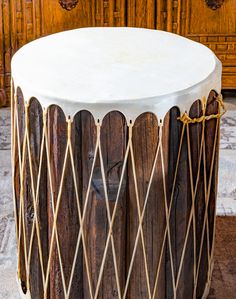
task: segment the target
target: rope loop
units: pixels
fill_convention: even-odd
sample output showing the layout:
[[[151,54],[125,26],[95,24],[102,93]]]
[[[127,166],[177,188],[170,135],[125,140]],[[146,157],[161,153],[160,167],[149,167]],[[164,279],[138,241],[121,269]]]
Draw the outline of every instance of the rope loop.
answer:
[[[67,130],[68,140],[72,139],[71,138],[72,125],[72,121],[69,115],[66,120],[67,124]]]
[[[43,111],[43,124],[46,125],[47,121],[47,109],[44,108]]]
[[[217,114],[205,115],[206,107],[206,98],[204,97],[201,102],[202,102],[202,107],[203,115],[200,117],[196,118],[192,118],[186,113],[188,112],[183,113],[180,117],[176,118],[185,124],[188,124],[199,123],[213,119],[218,119],[222,117],[225,113],[226,111],[222,95],[220,95],[222,94],[218,95],[216,100],[218,103],[219,107],[219,111]]]

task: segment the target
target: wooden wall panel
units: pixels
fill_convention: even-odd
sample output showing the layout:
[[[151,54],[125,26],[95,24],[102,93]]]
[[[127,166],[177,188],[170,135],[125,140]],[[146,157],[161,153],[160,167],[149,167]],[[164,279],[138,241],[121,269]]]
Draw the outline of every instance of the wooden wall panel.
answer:
[[[203,43],[214,51],[223,64],[223,88],[236,89],[236,5],[235,0],[214,0],[210,1],[204,0],[193,1],[189,0],[183,1],[179,1],[180,5],[182,2],[180,24],[180,34],[199,42]],[[211,8],[206,3],[213,3],[220,5]]]
[[[0,104],[4,105],[5,103],[5,90],[2,88],[5,86],[4,75],[4,57],[3,55],[4,51],[4,47],[3,34],[4,36],[3,30],[3,8],[1,4],[0,6],[0,18],[2,21],[0,21]]]
[[[10,68],[11,50],[10,27],[10,13],[9,15],[10,7],[10,1],[8,0],[3,0],[5,1],[0,2],[0,106],[2,105],[6,105],[9,103],[8,100],[10,96]]]
[[[64,30],[88,26],[124,26],[141,27],[165,30],[183,35],[206,45],[212,49],[223,63],[223,88],[236,89],[236,9],[235,0],[199,0],[195,1],[187,0],[49,0],[0,0],[0,107],[10,103],[10,60],[15,51],[28,42],[41,36]],[[207,6],[206,2],[211,3],[220,4],[218,8],[214,10]]]
[[[167,30],[167,0],[127,0],[127,26],[134,27],[141,27],[145,28],[154,29]]]
[[[94,26],[96,21],[92,18],[94,14],[93,13],[94,5],[92,5],[92,1],[79,1],[76,6],[76,7],[69,11],[64,8],[60,5],[58,0],[52,0],[48,1],[46,0],[42,0],[42,22],[41,20],[42,26],[42,34],[45,35],[65,30],[77,28],[82,27]]]

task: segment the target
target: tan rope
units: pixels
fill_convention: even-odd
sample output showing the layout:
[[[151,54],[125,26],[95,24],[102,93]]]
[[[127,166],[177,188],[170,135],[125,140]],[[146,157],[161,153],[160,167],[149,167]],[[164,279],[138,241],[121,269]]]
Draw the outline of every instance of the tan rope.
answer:
[[[213,233],[213,237],[211,250],[210,255],[210,264],[213,264],[214,254],[215,245],[216,229],[216,205],[214,211],[214,216]],[[220,129],[218,128],[218,136],[217,145],[217,149],[219,149],[220,139]],[[210,272],[208,277],[208,281],[212,280],[211,279],[212,271],[212,268]],[[219,150],[217,150],[217,161],[219,158]],[[218,125],[219,127],[220,123],[218,123]],[[217,191],[217,188],[216,189]]]
[[[194,216],[193,209],[191,209],[187,231],[185,239],[184,249],[182,253],[181,258],[180,266],[178,271],[176,287],[178,286],[179,279],[180,277],[180,273],[182,268],[183,262],[184,257],[187,243],[188,236],[190,228],[191,221],[193,216]],[[198,172],[195,187],[195,192],[194,199],[197,191],[197,187],[199,179],[200,168],[201,158],[204,146],[204,127],[206,126],[203,126],[202,133],[202,138],[201,142],[199,159],[198,168]],[[217,115],[222,115],[225,113],[225,110],[221,95],[217,99],[217,100],[219,104],[219,110],[221,106],[222,107],[224,108],[224,113],[223,112]],[[206,105],[206,101],[204,98],[202,103],[203,111],[203,116],[205,115]],[[203,125],[205,122],[205,120],[208,120],[216,118],[217,120],[218,123],[220,118],[221,117],[214,117],[210,118],[210,117],[207,119],[203,117]],[[196,291],[196,289],[198,277],[198,269],[196,273],[195,286],[195,293]],[[199,262],[200,258],[199,256],[198,264],[197,268],[199,268]],[[195,294],[194,292],[193,298],[197,297],[196,296],[196,292]],[[193,121],[195,122],[189,122],[191,123],[195,123],[199,121]],[[188,124],[188,122],[183,122],[184,124]]]
[[[23,240],[24,252],[25,262],[25,266],[27,278],[27,288],[28,290],[30,286],[29,279],[29,268],[27,262],[28,258],[27,257],[26,229],[25,220],[24,209],[25,205],[24,198],[24,190],[25,192],[24,183],[24,173],[26,161],[26,154],[27,146],[26,148],[27,140],[27,130],[28,116],[28,112],[29,106],[27,105],[25,105],[25,123],[26,121],[25,129],[23,145],[23,154],[21,168],[21,175],[20,173],[21,181],[21,190],[20,194],[21,202],[21,214],[22,220]]]
[[[105,174],[103,157],[102,156],[101,145],[100,134],[101,130],[101,126],[99,122],[96,124],[97,128],[97,137],[99,140],[99,155],[100,163],[102,178],[104,189],[105,196],[105,200],[107,212],[107,216],[109,224],[109,228],[111,225],[111,218],[109,205],[108,198],[107,188]],[[110,236],[112,249],[114,267],[115,271],[116,282],[117,286],[119,299],[121,299],[121,293],[120,284],[119,280],[117,263],[116,258],[116,254],[114,242],[114,237],[111,230],[110,235],[111,233],[111,238]],[[96,289],[94,298],[97,299],[99,293],[99,289],[102,277],[102,275],[105,263],[105,259],[103,259],[101,269],[99,275]]]
[[[30,171],[31,184],[33,199],[34,214],[34,218],[31,237],[34,235],[34,227],[36,227],[36,233],[38,245],[39,257],[41,267],[42,277],[43,282],[45,282],[44,270],[43,261],[43,255],[41,242],[40,237],[40,232],[38,216],[38,194],[40,179],[41,169],[42,165],[42,161],[43,147],[41,147],[40,162],[40,167],[37,180],[36,193],[35,190],[35,185],[33,171],[32,161],[30,145],[29,136],[29,123],[26,123],[26,138],[28,154],[28,158]],[[28,274],[30,271],[30,264],[31,256],[33,241],[33,237],[30,238],[30,244],[27,264],[28,262]]]
[[[68,130],[70,134],[68,137],[69,141],[69,150],[70,154],[72,171],[73,177],[76,196],[77,208],[79,219],[80,226],[81,230],[81,235],[79,232],[77,241],[76,248],[72,265],[68,288],[67,290],[66,299],[68,298],[69,299],[75,268],[78,255],[79,248],[81,236],[82,236],[82,243],[86,269],[88,279],[90,294],[91,298],[93,298],[92,288],[91,275],[89,269],[89,264],[87,255],[87,251],[84,233],[83,226],[81,211],[80,205],[78,188],[77,184],[74,159],[71,141],[71,130],[72,129]],[[71,127],[71,119],[67,120],[69,126]]]
[[[163,125],[161,122],[160,127],[160,140],[161,138],[160,147],[161,160],[162,172],[162,177],[164,193],[165,212],[166,219],[167,233],[168,243],[171,266],[172,282],[172,283],[174,299],[178,298],[177,297],[177,293],[176,291],[175,280],[174,270],[173,259],[171,242],[170,223],[169,222],[168,215],[169,209],[168,211],[167,194],[167,190],[165,178],[165,174],[164,159],[163,155],[162,138],[162,129]]]
[[[212,158],[210,168],[210,173],[208,185],[206,197],[206,204],[204,217],[203,228],[201,238],[200,250],[199,259],[197,267],[197,277],[198,279],[200,265],[202,252],[204,238],[204,234],[206,222],[208,215],[208,209],[209,199],[211,187],[212,176],[214,163],[215,157],[216,148],[216,144],[218,133],[219,123],[219,119],[217,119],[216,129],[215,133],[213,151]],[[196,293],[197,284],[196,282],[194,289],[194,293]],[[204,161],[205,163],[207,162],[205,161]],[[208,271],[210,270],[209,268]]]
[[[204,139],[203,148],[203,158],[204,176],[204,192],[205,208],[207,205],[207,182],[206,165],[206,152],[205,145],[205,141]],[[209,225],[208,214],[207,217],[206,229],[207,239],[207,251],[208,267],[208,271],[210,268],[210,248],[209,231]],[[205,130],[205,120],[203,123]]]
[[[140,234],[142,230],[142,224],[145,212],[149,194],[154,175],[154,173],[157,161],[158,155],[160,150],[161,138],[159,138],[158,144],[156,152],[152,169],[150,177],[146,194],[145,198],[142,212],[140,216],[139,217],[139,224],[132,255],[129,268],[125,287],[123,297],[121,298],[125,299],[128,289],[129,282],[131,275],[132,270],[135,256],[140,235]],[[133,123],[129,124],[129,136],[131,151],[131,158],[133,173],[136,173],[135,170],[135,166],[133,150],[132,143],[132,131]],[[135,187],[136,191],[136,198],[138,193],[137,188],[137,180],[135,180],[136,176],[134,175],[134,181],[136,181]],[[150,282],[149,284],[149,290],[150,288]],[[148,280],[147,277],[146,275],[146,280]]]
[[[187,141],[188,155],[189,171],[190,179],[190,183],[192,202],[192,212],[193,218],[192,216],[193,230],[193,242],[194,260],[193,269],[194,285],[196,281],[196,223],[195,216],[196,218],[195,211],[195,199],[196,195],[194,192],[193,174],[192,167],[192,157],[190,140],[189,129],[189,125],[188,123],[186,127],[187,129]],[[200,165],[199,166],[200,168]],[[200,172],[200,169],[199,170]]]
[[[15,108],[15,131],[16,131],[14,135],[16,135],[17,148],[19,168],[20,189],[19,200],[19,212],[18,220],[19,222],[17,226],[18,226],[18,230],[17,234],[18,238],[17,247],[18,260],[17,263],[18,275],[20,278],[21,274],[20,262],[21,248],[21,242],[22,222],[22,215],[21,217],[22,211],[22,207],[21,209],[22,203],[21,189],[22,181],[21,173],[22,163],[22,159],[20,143],[19,127],[18,118],[17,99],[15,96],[15,104],[14,102]],[[24,135],[24,139],[25,141],[25,137]]]
[[[59,189],[56,203],[56,207],[55,209],[54,201],[54,197],[52,181],[52,177],[50,161],[49,147],[47,130],[46,123],[46,118],[47,112],[45,109],[44,114],[44,124],[46,152],[47,157],[48,169],[49,179],[51,198],[53,217],[53,225],[50,244],[49,249],[49,255],[46,273],[46,277],[44,285],[44,298],[47,299],[47,291],[49,280],[51,261],[52,263],[52,256],[54,241],[54,237],[56,237],[56,245],[58,254],[59,262],[61,273],[62,282],[64,294],[66,297],[66,288],[65,277],[63,269],[61,253],[59,240],[57,231],[57,227],[56,225],[59,209],[60,204],[63,185],[65,175],[65,171],[68,154],[68,141],[67,143],[62,170],[62,174],[59,186]]]
[[[112,216],[110,220],[108,234],[105,246],[104,252],[100,269],[99,274],[99,276],[100,278],[104,269],[105,260],[108,249],[108,247],[112,234],[112,230],[116,214],[116,212],[118,205],[118,201],[120,194],[123,180],[125,172],[125,169],[127,164],[128,156],[130,149],[130,144],[131,140],[129,139],[126,150],[123,164],[121,174],[120,180],[116,197],[115,204],[113,210]],[[120,297],[121,295],[121,291],[119,286],[118,296]],[[101,278],[99,281],[99,283],[97,283],[97,288],[98,288],[101,282]]]
[[[138,233],[139,231],[141,236],[142,252],[143,250],[144,264],[145,270],[146,280],[148,291],[149,298],[151,299],[150,281],[149,276],[147,265],[147,259],[146,254],[144,237],[142,225],[143,217],[144,217],[144,213],[141,213],[140,201],[139,196],[137,179],[134,154],[132,140],[130,146],[131,161],[133,173],[134,181],[136,203],[138,212],[139,222],[139,228]],[[131,141],[132,139],[132,130],[133,126],[131,125],[130,124],[131,134]],[[138,242],[136,244],[135,253],[137,248]],[[149,179],[152,181],[153,176]],[[144,202],[147,203],[147,200]],[[143,206],[143,210],[144,212],[144,208]],[[154,174],[154,170],[153,173],[151,174]],[[146,209],[146,204],[145,207]]]
[[[11,154],[12,164],[11,162],[12,170],[12,192],[13,196],[14,212],[15,221],[16,239],[18,245],[19,239],[18,232],[19,234],[18,223],[19,219],[18,215],[17,206],[17,202],[15,188],[15,171],[16,161],[15,157],[16,153],[16,119],[15,106],[16,96],[14,93],[12,79],[11,82],[11,129],[12,127],[11,134]]]
[[[218,119],[222,117],[225,113],[226,112],[225,105],[224,106],[222,95],[218,95],[216,100],[219,104],[219,113],[215,114],[207,115],[202,115],[201,117],[195,118],[190,118],[189,116],[186,112],[181,115],[178,119],[179,120],[186,124],[200,123],[204,121],[207,121],[213,119]],[[202,100],[202,105],[204,108],[206,104],[206,100],[205,96]]]
[[[80,239],[82,235],[83,226],[85,218],[89,197],[91,187],[92,179],[94,171],[96,159],[98,152],[98,140],[97,138],[96,142],[94,154],[94,157],[91,169],[91,171],[89,179],[86,193],[84,206],[80,227],[79,233],[76,246],[76,250],[78,251],[80,240]],[[89,286],[89,290],[91,299],[93,299],[94,298],[92,289],[92,285],[89,270],[88,261],[86,258],[86,254],[85,256],[86,269],[87,273]]]
[[[15,102],[16,108],[15,106],[16,112],[16,124],[17,124],[16,128],[17,132],[18,150],[19,167],[20,187],[20,196],[19,217],[19,223],[18,227],[19,229],[18,236],[19,236],[17,252],[18,252],[18,256],[20,257],[21,251],[21,236],[23,233],[23,244],[25,267],[26,272],[28,268],[27,265],[27,259],[26,238],[25,228],[24,209],[24,175],[23,177],[24,171],[25,162],[26,142],[26,130],[24,133],[23,143],[22,152],[21,149],[20,137],[19,128],[19,124],[18,113],[17,102]],[[20,260],[20,258],[18,258],[18,274],[21,275]],[[27,119],[27,113],[26,115],[26,121]],[[28,276],[28,273],[25,274]]]
[[[25,129],[22,143],[20,139],[19,120],[16,94],[12,99],[14,110],[12,110],[12,171],[14,179],[16,156],[15,150],[18,149],[20,180],[20,193],[19,214],[17,220],[17,210],[15,189],[13,189],[17,236],[18,266],[18,274],[21,278],[20,260],[23,240],[23,254],[25,258],[25,265],[27,280],[27,289],[30,290],[30,267],[34,237],[36,233],[45,299],[47,298],[47,294],[53,250],[55,240],[57,250],[65,299],[69,299],[81,240],[82,242],[86,271],[88,280],[90,299],[98,299],[109,246],[111,244],[115,276],[119,299],[126,299],[130,280],[139,240],[140,238],[144,262],[144,269],[149,299],[155,299],[158,293],[157,287],[164,250],[167,239],[170,257],[173,292],[173,298],[177,299],[177,290],[184,261],[191,224],[193,223],[194,261],[193,273],[194,281],[193,299],[196,299],[196,291],[205,234],[207,234],[208,280],[209,282],[211,274],[215,239],[213,235],[212,247],[210,251],[208,208],[218,133],[219,119],[225,112],[222,96],[218,96],[216,100],[219,106],[219,113],[206,116],[206,98],[202,98],[202,105],[203,115],[198,118],[191,118],[185,113],[177,119],[183,123],[175,170],[169,207],[167,201],[167,188],[165,180],[165,166],[162,141],[162,123],[159,124],[159,138],[142,209],[141,210],[135,164],[135,159],[132,140],[133,123],[128,124],[129,134],[115,203],[112,212],[110,211],[105,170],[102,153],[100,136],[101,122],[96,122],[97,136],[94,157],[86,193],[83,212],[81,210],[71,138],[71,128],[72,122],[70,118],[67,119],[67,141],[56,204],[54,198],[50,160],[50,154],[46,120],[47,110],[43,112],[43,133],[41,142],[38,175],[34,177],[30,144],[28,111],[29,105],[25,104]],[[123,294],[120,285],[116,253],[113,232],[113,227],[118,206],[119,199],[129,154],[131,159],[131,164],[134,180],[135,196],[138,214],[138,230],[136,236]],[[93,293],[92,283],[84,231],[84,224],[95,165],[97,157],[99,157],[104,191],[108,225],[109,227],[99,272],[97,284]],[[160,154],[163,183],[166,225],[154,282],[153,290],[151,290],[143,228],[143,221],[157,162]],[[184,137],[186,131],[190,182],[192,203],[183,247],[176,279],[174,273],[174,265],[171,242],[170,217],[174,199],[174,193]],[[74,256],[69,278],[68,288],[66,285],[60,246],[57,229],[57,221],[64,183],[66,167],[69,158],[70,160],[75,190],[77,209],[80,224]],[[43,256],[40,233],[38,214],[40,181],[44,149],[46,153],[50,190],[52,201],[53,222],[46,273],[44,271]],[[205,208],[203,225],[201,237],[199,258],[196,257],[196,226],[195,203],[202,160],[204,167],[204,182]],[[27,246],[26,229],[24,211],[25,180],[24,175],[26,164],[26,156],[28,152],[28,156],[33,204],[35,215],[33,221],[28,250]],[[193,178],[189,125],[202,122],[202,132],[196,182],[194,187]],[[208,185],[206,175],[206,159],[204,134],[205,130],[205,122],[211,119],[217,119],[212,158],[210,168],[210,173]],[[215,221],[213,230],[215,231]]]
[[[182,148],[183,140],[185,129],[185,127],[187,126],[183,125],[180,139],[180,143],[177,158],[175,172],[174,176],[172,189],[169,207],[168,212],[168,216],[166,221],[170,222],[169,221],[171,213],[174,196],[174,192],[175,188],[178,170],[178,166],[180,161],[180,157]],[[164,250],[164,246],[166,242],[167,228],[167,226],[166,226],[164,234],[160,256],[157,269],[154,287],[152,299],[155,299],[157,294],[157,285],[160,272],[160,268],[163,254]]]

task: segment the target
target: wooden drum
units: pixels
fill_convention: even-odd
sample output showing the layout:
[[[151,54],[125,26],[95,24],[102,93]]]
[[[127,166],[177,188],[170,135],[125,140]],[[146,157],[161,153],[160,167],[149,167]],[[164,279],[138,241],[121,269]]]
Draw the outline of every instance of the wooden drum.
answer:
[[[12,59],[12,162],[18,257],[18,280],[22,298],[43,299],[175,299],[206,298],[209,290],[214,257],[215,213],[216,207],[220,117],[224,111],[221,96],[221,65],[211,50],[202,45],[176,35],[160,31],[129,28],[86,28],[59,33],[39,39],[21,48]]]

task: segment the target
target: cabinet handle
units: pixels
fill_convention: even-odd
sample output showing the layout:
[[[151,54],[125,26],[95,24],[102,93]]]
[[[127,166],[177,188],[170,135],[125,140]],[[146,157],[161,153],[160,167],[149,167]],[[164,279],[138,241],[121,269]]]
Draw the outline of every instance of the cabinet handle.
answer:
[[[63,9],[65,9],[69,11],[75,8],[78,3],[78,0],[59,0],[59,3]]]
[[[212,9],[212,10],[216,10],[218,9],[223,5],[224,1],[225,0],[205,0],[206,3],[208,7]]]

